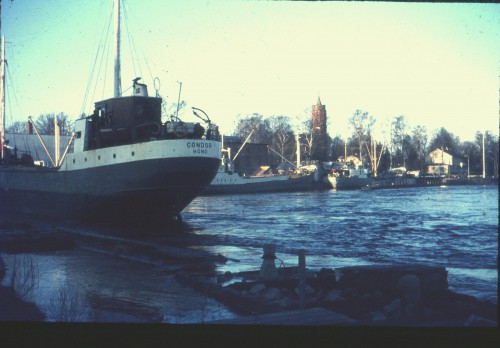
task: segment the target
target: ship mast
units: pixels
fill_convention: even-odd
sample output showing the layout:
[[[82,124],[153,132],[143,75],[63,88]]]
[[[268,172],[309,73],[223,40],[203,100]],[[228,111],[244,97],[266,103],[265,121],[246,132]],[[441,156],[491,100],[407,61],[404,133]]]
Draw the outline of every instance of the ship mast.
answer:
[[[297,149],[296,150],[297,166],[295,167],[300,168],[301,164],[301,160],[300,143],[300,137],[301,136],[297,135],[296,145]]]
[[[1,39],[1,59],[0,63],[1,67],[0,76],[0,161],[4,159],[5,127],[5,38],[2,34]]]
[[[60,130],[57,118],[57,113],[54,113],[54,137],[55,157],[55,165],[57,168],[60,164]]]
[[[115,47],[114,70],[114,98],[121,97],[121,80],[120,45],[120,0],[114,0],[114,20],[115,42]]]

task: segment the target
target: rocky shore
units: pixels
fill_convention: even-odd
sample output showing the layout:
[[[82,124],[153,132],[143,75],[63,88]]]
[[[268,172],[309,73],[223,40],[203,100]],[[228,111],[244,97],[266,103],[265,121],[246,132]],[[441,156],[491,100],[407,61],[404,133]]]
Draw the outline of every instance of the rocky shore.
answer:
[[[261,279],[259,271],[232,274],[227,273],[215,279],[203,276],[195,277],[181,273],[177,276],[178,281],[215,298],[248,320],[223,320],[215,323],[226,324],[259,323],[257,318],[269,313],[295,311],[300,309],[317,308],[327,309],[315,320],[316,325],[327,325],[332,323],[332,313],[338,316],[333,322],[340,326],[453,327],[497,327],[497,304],[486,301],[481,301],[471,296],[455,293],[448,289],[447,274],[445,267],[434,267],[422,265],[408,265],[406,266],[362,266],[333,269],[322,269],[316,272],[306,271],[301,292],[301,281],[297,267],[279,269],[279,275],[274,279]],[[300,318],[294,321],[293,325],[301,325]],[[321,315],[327,315],[329,319],[321,320]],[[280,320],[288,323],[285,314]]]
[[[217,275],[203,267],[192,267],[207,262],[224,262],[222,256],[204,255],[179,247],[169,247],[122,239],[107,237],[103,240],[92,240],[93,246],[107,247],[102,243],[108,243],[115,254],[125,258],[129,253],[137,260],[170,264],[174,260],[184,260],[177,268],[172,268],[176,279],[181,285],[192,288],[222,303],[241,317],[236,320],[220,321],[220,324],[255,322],[255,318],[271,313],[280,313],[282,318],[286,318],[287,312],[321,308],[316,311],[315,325],[373,326],[395,326],[496,327],[498,320],[498,304],[449,291],[446,267],[436,267],[425,265],[354,266],[331,269],[307,270],[304,263],[296,267],[276,268],[274,264],[274,249],[268,258],[264,252],[262,269],[253,271]],[[90,235],[81,236],[76,232],[64,232],[60,229],[55,232],[50,229],[35,232],[28,226],[21,231],[7,228],[2,235],[0,251],[16,254],[34,252],[72,249],[89,242]],[[0,321],[44,321],[44,314],[32,303],[26,302],[11,286],[0,286]],[[0,256],[0,282],[6,276],[5,264]],[[117,242],[124,245],[117,254]],[[296,320],[292,324],[301,325],[301,320]],[[328,320],[322,320],[321,315],[328,316]]]

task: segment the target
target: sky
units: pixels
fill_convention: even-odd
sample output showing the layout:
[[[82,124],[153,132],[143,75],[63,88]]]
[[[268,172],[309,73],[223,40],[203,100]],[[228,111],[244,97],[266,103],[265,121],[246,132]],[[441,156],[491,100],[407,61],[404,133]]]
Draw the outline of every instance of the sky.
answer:
[[[366,111],[376,119],[375,130],[383,138],[393,117],[404,115],[409,127],[425,126],[430,135],[442,126],[464,141],[473,140],[476,131],[487,130],[498,136],[499,124],[500,57],[500,4],[311,1],[163,0],[125,0],[122,27],[122,89],[126,95],[133,79],[140,75],[149,86],[149,94],[155,94],[153,77],[160,79],[156,84],[169,107],[177,101],[181,84],[181,97],[188,105],[179,115],[186,121],[196,120],[189,110],[192,106],[204,110],[226,135],[232,133],[239,118],[256,112],[264,116],[287,115],[296,124],[311,117],[311,107],[319,98],[326,107],[328,134],[345,138],[353,134],[347,121],[356,109]],[[75,1],[49,0],[39,1],[15,0],[2,2],[1,33],[6,36],[7,82],[7,124],[45,113],[64,112],[74,120],[83,112],[92,113],[93,102],[112,97],[113,52],[105,53],[109,60],[94,68],[98,79],[88,88],[89,78],[103,34],[112,12],[112,0]],[[134,54],[136,69],[131,68]]]

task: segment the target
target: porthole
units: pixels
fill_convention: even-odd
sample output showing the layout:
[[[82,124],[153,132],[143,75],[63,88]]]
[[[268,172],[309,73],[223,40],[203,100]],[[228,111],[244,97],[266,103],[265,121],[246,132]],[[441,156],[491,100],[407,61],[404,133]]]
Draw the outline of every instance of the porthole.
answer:
[[[73,159],[73,165],[75,163],[75,159]]]
[[[135,154],[135,152],[133,150],[131,153],[131,156],[134,156]]]
[[[101,158],[100,154],[98,157],[98,160],[102,159]]]
[[[85,162],[87,162],[87,158],[85,157],[84,161],[85,159]]]
[[[113,158],[116,158],[116,154],[113,154]]]

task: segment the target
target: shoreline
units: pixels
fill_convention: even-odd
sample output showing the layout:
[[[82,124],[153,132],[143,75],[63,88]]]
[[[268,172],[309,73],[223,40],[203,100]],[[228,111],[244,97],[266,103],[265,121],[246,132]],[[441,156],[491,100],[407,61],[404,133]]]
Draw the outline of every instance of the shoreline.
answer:
[[[259,270],[234,273],[218,274],[215,284],[211,275],[194,274],[186,270],[176,271],[175,280],[184,288],[189,288],[200,294],[211,298],[227,307],[237,315],[232,319],[221,319],[197,324],[282,325],[316,325],[386,327],[488,327],[497,326],[497,304],[471,296],[453,292],[448,287],[446,268],[421,265],[413,265],[387,266],[355,266],[313,271],[306,269],[304,293],[305,299],[302,306],[300,300],[300,283],[298,267],[280,268],[278,277],[273,280],[260,279]],[[0,285],[0,322],[45,322],[45,315],[34,303],[21,299],[12,287]],[[0,256],[0,279],[5,276],[5,264]],[[266,319],[270,314],[273,319]]]

